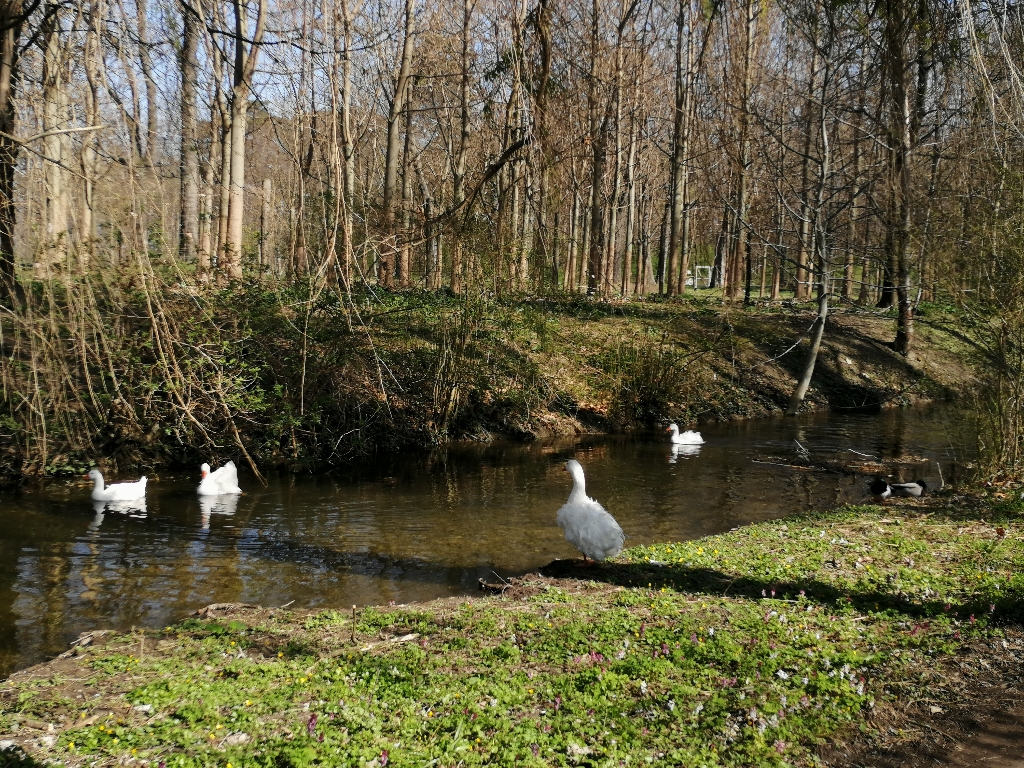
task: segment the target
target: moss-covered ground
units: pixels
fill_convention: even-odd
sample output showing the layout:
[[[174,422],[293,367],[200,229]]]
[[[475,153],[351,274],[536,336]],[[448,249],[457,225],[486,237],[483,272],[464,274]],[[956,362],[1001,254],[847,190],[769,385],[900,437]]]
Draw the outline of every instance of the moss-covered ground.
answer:
[[[0,686],[0,732],[10,764],[197,766],[361,766],[584,765],[777,766],[821,764],[826,740],[900,739],[907,724],[892,713],[909,700],[957,699],[962,691],[926,691],[926,684],[952,665],[1024,649],[1017,627],[1024,602],[1024,532],[1020,503],[991,497],[947,495],[888,507],[867,506],[761,524],[694,541],[633,548],[612,562],[588,568],[559,561],[538,574],[515,580],[499,595],[376,608],[309,613],[243,606],[212,607],[167,629],[88,637],[61,658],[14,675]]]

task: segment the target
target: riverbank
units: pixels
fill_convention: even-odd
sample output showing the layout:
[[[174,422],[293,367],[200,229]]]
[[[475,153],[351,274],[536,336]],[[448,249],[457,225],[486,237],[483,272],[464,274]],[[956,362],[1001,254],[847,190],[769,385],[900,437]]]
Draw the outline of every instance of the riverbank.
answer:
[[[673,420],[685,425],[777,414],[785,407],[803,361],[806,339],[794,347],[813,321],[813,304],[765,303],[746,308],[725,303],[706,292],[671,300],[599,301],[575,294],[538,299],[468,298],[439,293],[303,294],[301,285],[275,291],[254,283],[226,290],[177,288],[157,297],[93,286],[103,310],[81,318],[55,298],[16,328],[2,327],[5,364],[0,413],[0,476],[9,481],[81,473],[97,462],[111,476],[175,469],[231,459],[255,469],[319,470],[383,450],[464,439],[519,438],[644,429]],[[948,308],[921,305],[914,353],[904,359],[889,347],[895,325],[891,313],[845,305],[832,312],[806,409],[871,410],[954,396],[972,381],[966,345]]]
[[[0,687],[0,738],[28,752],[22,765],[54,761],[66,765],[285,765],[340,764],[373,765],[596,765],[654,761],[690,765],[847,765],[850,757],[950,732],[946,723],[991,677],[991,673],[1023,650],[1024,536],[1016,490],[1010,496],[951,495],[882,507],[860,507],[755,525],[695,541],[634,548],[613,562],[587,569],[563,561],[497,589],[501,594],[377,608],[306,613],[245,606],[213,608],[164,630],[88,636],[61,658],[15,674]]]

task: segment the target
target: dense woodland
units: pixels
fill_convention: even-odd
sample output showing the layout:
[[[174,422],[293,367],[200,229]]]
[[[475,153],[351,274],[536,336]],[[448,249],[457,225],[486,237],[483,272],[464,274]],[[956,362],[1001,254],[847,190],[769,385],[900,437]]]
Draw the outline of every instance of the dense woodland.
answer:
[[[923,300],[998,305],[1017,278],[1024,233],[1024,79],[1024,21],[1020,4],[995,0],[701,0],[465,0],[461,4],[414,0],[178,0],[8,0],[0,8],[0,280],[5,299],[4,360],[25,362],[4,370],[5,403],[22,428],[74,399],[99,422],[118,396],[117,329],[107,321],[130,305],[151,319],[146,331],[167,380],[189,378],[173,350],[187,347],[173,304],[218,309],[213,296],[237,286],[301,287],[309,305],[329,294],[353,309],[365,298],[407,289],[481,296],[575,292],[610,298],[719,289],[728,302],[789,298],[818,301],[823,320],[829,299],[896,309],[895,350],[912,351],[915,307]],[[183,385],[167,398],[192,419]]]

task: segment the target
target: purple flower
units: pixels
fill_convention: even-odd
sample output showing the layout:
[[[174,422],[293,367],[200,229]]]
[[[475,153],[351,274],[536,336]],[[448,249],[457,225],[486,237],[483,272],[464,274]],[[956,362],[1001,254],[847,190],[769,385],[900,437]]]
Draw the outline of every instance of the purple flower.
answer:
[[[307,730],[307,734],[311,737],[313,736],[316,728],[318,717],[317,713],[312,713],[310,716],[306,726]]]
[[[380,764],[382,768],[388,764],[389,760],[389,753],[386,749],[381,751],[379,758]]]
[[[781,740],[777,740],[774,745],[775,748],[778,753],[781,754],[784,752],[786,746],[785,742]]]
[[[554,707],[556,712],[559,711],[562,701],[562,699],[560,695],[555,697],[554,703]]]
[[[990,613],[994,613],[995,607],[995,605],[994,604],[990,604]]]

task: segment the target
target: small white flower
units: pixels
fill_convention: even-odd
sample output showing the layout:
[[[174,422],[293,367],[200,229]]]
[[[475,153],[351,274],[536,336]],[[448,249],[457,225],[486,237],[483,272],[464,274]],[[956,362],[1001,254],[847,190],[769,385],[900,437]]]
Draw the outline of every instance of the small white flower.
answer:
[[[789,674],[784,670],[779,669],[776,673],[777,677],[783,680],[789,679]]]

